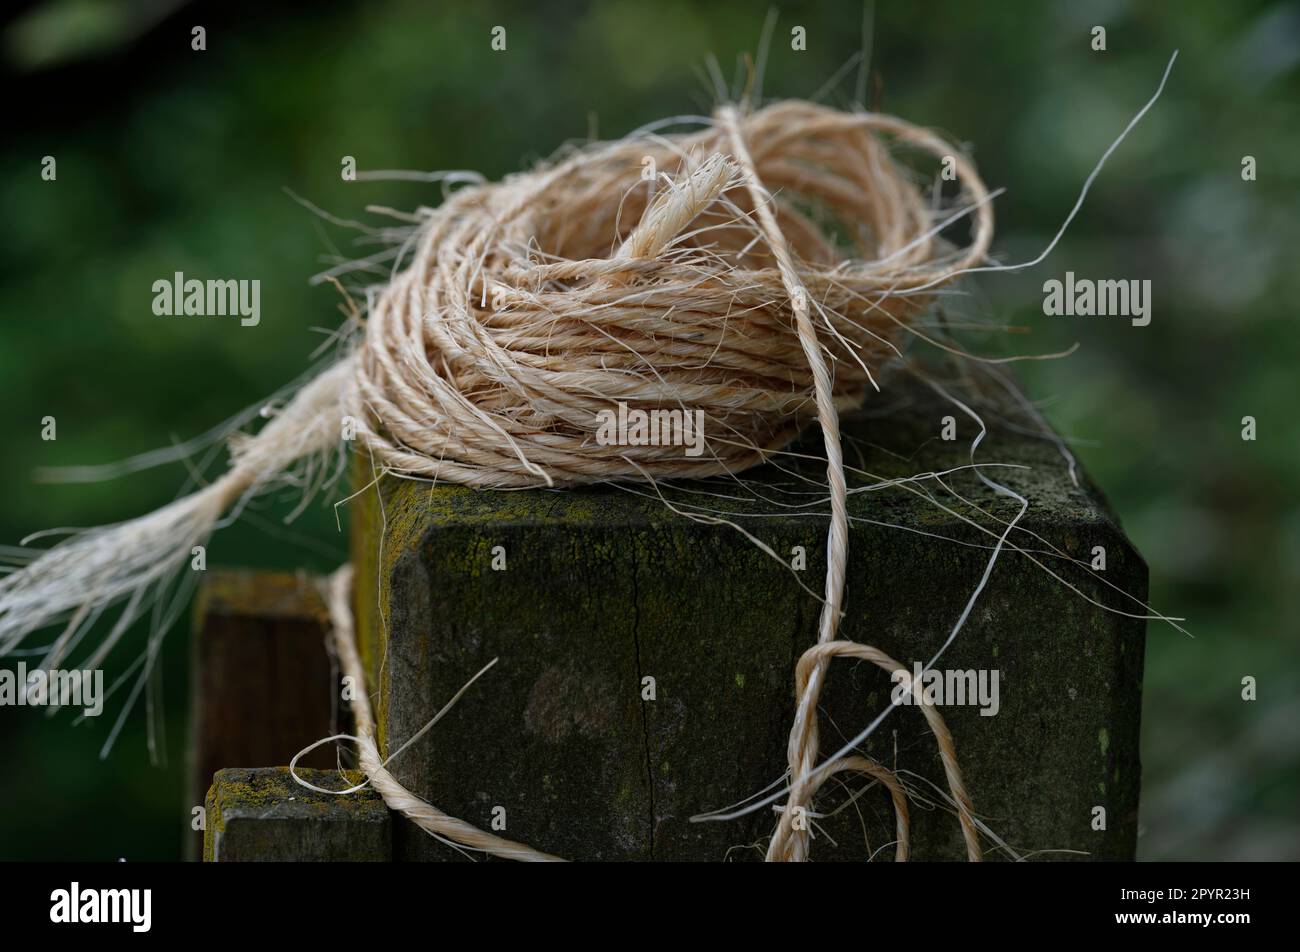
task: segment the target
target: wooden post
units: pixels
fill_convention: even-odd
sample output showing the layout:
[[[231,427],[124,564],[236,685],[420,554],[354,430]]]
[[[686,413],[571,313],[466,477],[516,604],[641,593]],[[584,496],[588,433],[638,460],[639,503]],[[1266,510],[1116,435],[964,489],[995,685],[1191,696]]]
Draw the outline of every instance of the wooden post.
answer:
[[[298,751],[320,738],[336,733],[337,684],[327,647],[328,627],[326,609],[312,579],[304,574],[266,573],[214,569],[207,573],[197,601],[192,651],[190,773],[187,815],[202,802],[216,770],[227,767],[272,767],[287,764]],[[304,757],[302,765],[328,768],[335,764],[333,749],[325,746]],[[203,839],[201,831],[187,838],[189,856],[197,858]]]
[[[358,630],[385,753],[406,741],[486,662],[501,659],[438,725],[389,766],[401,781],[441,809],[549,852],[576,859],[757,859],[776,819],[770,807],[728,823],[691,823],[691,817],[755,794],[783,775],[797,657],[814,642],[824,564],[826,520],[798,508],[816,488],[766,470],[744,474],[764,498],[747,502],[739,485],[713,487],[711,496],[669,491],[670,498],[707,505],[767,542],[783,561],[777,562],[728,525],[704,525],[673,514],[648,487],[496,493],[389,478],[359,497],[352,517]],[[1022,554],[1007,551],[939,667],[999,677],[996,714],[970,704],[943,708],[977,812],[1018,851],[1073,850],[1092,860],[1133,858],[1139,787],[1138,737],[1145,623],[1092,605]],[[945,640],[978,582],[1001,527],[931,480],[908,484],[995,530],[989,536],[902,486],[855,494],[843,637],[872,644],[906,665],[927,661]],[[978,460],[1030,466],[988,472],[1030,499],[1031,511],[1011,541],[1028,549],[1063,551],[1034,556],[1090,598],[1138,615],[1142,608],[1105,583],[1145,600],[1147,570],[1094,486],[1073,484],[1055,446],[1009,429],[991,431]],[[966,465],[976,428],[954,407],[901,382],[889,394],[907,404],[886,417],[846,422],[846,462],[889,479]],[[841,811],[816,820],[813,853],[818,860],[864,860],[893,839],[893,814],[883,789],[854,800],[832,781],[817,802],[822,812]],[[935,742],[918,710],[899,706],[862,748],[934,802],[946,788]],[[871,664],[836,661],[822,703],[823,753],[840,745],[891,703],[891,679]],[[963,859],[959,825],[951,814],[912,804],[914,859]],[[949,487],[1000,518],[1011,518],[1019,506],[989,491],[967,470],[944,477]],[[399,821],[394,854],[403,859],[455,860],[457,854]],[[1106,567],[1095,576],[1082,568],[1102,549]]]
[[[383,862],[391,860],[391,824],[387,808],[378,794],[368,789],[343,796],[318,793],[299,785],[284,767],[267,769],[225,769],[217,771],[206,799],[208,822],[204,840],[204,860],[211,862],[273,861],[284,862]],[[299,769],[299,777],[322,789],[345,789],[364,778],[354,772]]]

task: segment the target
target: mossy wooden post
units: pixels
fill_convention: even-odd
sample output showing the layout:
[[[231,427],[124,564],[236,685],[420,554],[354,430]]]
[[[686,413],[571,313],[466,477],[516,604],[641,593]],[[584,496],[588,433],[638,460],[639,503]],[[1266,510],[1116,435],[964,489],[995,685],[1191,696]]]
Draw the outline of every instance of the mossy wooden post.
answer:
[[[223,769],[216,772],[205,802],[209,820],[204,837],[204,860],[211,862],[278,861],[285,862],[385,862],[391,860],[391,819],[380,795],[368,789],[342,796],[320,793],[299,785],[285,768]],[[344,789],[363,780],[359,773],[295,768],[302,779],[322,789]]]
[[[678,496],[729,515],[789,561],[796,546],[806,552],[806,570],[795,573],[727,525],[704,525],[675,515],[646,487],[494,493],[387,477],[359,497],[352,522],[358,628],[385,753],[406,741],[486,662],[501,659],[436,727],[389,766],[407,786],[454,815],[570,859],[757,859],[774,823],[771,807],[730,822],[690,823],[692,815],[728,806],[767,787],[783,773],[796,659],[814,641],[825,555],[826,519],[776,505],[810,498],[784,495],[770,471],[747,474],[769,501],[744,503],[736,485],[714,487],[715,496]],[[975,706],[943,707],[976,810],[1017,851],[1063,850],[1094,859],[1128,859],[1134,854],[1140,770],[1138,752],[1144,621],[1099,609],[1083,596],[1140,616],[1146,593],[1146,569],[1097,491],[1083,476],[1076,488],[1057,449],[1045,440],[994,429],[980,448],[979,461],[1029,465],[988,472],[1030,499],[1030,511],[1012,540],[1083,593],[1073,592],[1023,553],[1004,551],[966,625],[938,667],[999,672],[999,708],[991,717]],[[930,481],[912,485],[995,530],[985,534],[902,487],[855,494],[843,637],[875,645],[906,665],[925,660],[943,643],[984,570],[1000,527]],[[890,478],[967,464],[975,428],[953,407],[896,383],[889,414],[845,423],[847,463]],[[824,753],[853,735],[890,702],[891,679],[872,664],[835,661],[830,672],[821,721]],[[893,815],[879,787],[817,824],[812,854],[819,861],[892,856]],[[946,789],[936,747],[919,711],[898,706],[865,746],[872,757],[901,771],[932,802]],[[952,814],[912,803],[914,860],[965,858],[958,825]],[[944,478],[961,495],[1005,520],[1019,507],[985,489],[968,469]],[[455,860],[458,855],[399,820],[394,845],[398,857]],[[833,781],[817,801],[826,810],[846,800]],[[1104,582],[1080,568],[1094,558],[1104,548]],[[955,442],[940,436],[947,415],[959,421]],[[1053,544],[1079,562],[1043,553]]]
[[[215,569],[206,572],[196,604],[191,673],[190,776],[186,817],[202,802],[216,770],[227,767],[273,767],[286,764],[296,753],[315,740],[335,733],[336,687],[327,648],[328,615],[314,580],[308,575]],[[302,758],[304,766],[329,767],[335,763],[333,750],[325,746]],[[187,851],[196,858],[204,839],[201,832],[190,836]]]

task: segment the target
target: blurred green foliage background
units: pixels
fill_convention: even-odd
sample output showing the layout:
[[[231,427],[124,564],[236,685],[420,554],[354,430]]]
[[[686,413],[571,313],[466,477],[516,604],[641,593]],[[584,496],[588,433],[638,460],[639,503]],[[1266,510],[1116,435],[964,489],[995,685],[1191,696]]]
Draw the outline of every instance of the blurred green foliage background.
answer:
[[[364,217],[367,203],[406,208],[438,201],[439,187],[411,182],[343,183],[342,155],[366,169],[476,169],[495,179],[594,131],[608,138],[669,114],[708,112],[715,100],[703,66],[715,54],[730,82],[740,54],[756,50],[766,7],[681,0],[466,4],[384,0],[361,3],[191,5],[74,0],[31,4],[8,11],[2,50],[10,115],[0,170],[6,227],[0,231],[0,433],[0,543],[52,526],[95,525],[144,512],[173,497],[185,474],[178,466],[93,485],[40,485],[31,478],[36,467],[107,462],[196,435],[295,378],[339,316],[335,291],[306,284],[330,254],[364,252],[286,195],[286,188],[343,218]],[[969,142],[987,182],[1010,189],[997,203],[1001,261],[1031,258],[1050,240],[1100,153],[1151,93],[1173,48],[1182,50],[1166,95],[1110,162],[1060,248],[1030,273],[980,276],[960,308],[1029,328],[1030,334],[973,338],[982,353],[1047,353],[1080,341],[1071,359],[1021,365],[1023,380],[1105,491],[1151,568],[1153,605],[1186,618],[1195,639],[1150,626],[1145,687],[1141,858],[1295,858],[1300,856],[1300,678],[1296,618],[1300,603],[1300,406],[1296,399],[1300,154],[1300,7],[1266,3],[878,3],[871,17],[867,103]],[[0,709],[0,858],[177,858],[188,814],[183,782],[187,636],[181,624],[167,642],[167,765],[151,766],[138,711],[107,761],[96,756],[115,711],[83,727],[25,709]],[[847,107],[854,96],[864,17],[860,3],[782,4],[763,87],[769,97],[809,97],[848,65],[823,99]],[[329,570],[346,555],[327,502],[284,529],[282,500],[212,540],[210,563]],[[1155,319],[1143,330],[1117,319],[1044,318],[1041,282],[1069,270],[1081,276],[1152,279]],[[262,324],[244,329],[233,319],[165,319],[151,313],[152,281],[173,274],[262,280]],[[1242,676],[1259,678],[1259,701],[1240,700]],[[1258,418],[1259,440],[1241,441],[1242,416]],[[508,51],[490,50],[490,29],[507,27]],[[42,156],[57,157],[57,182],[40,180]],[[790,28],[807,27],[807,51],[790,50]],[[1241,158],[1256,156],[1259,181],[1242,181]],[[40,419],[57,418],[58,441],[40,440]],[[1107,51],[1090,49],[1092,26],[1107,27]],[[207,51],[190,50],[193,25],[207,28]]]

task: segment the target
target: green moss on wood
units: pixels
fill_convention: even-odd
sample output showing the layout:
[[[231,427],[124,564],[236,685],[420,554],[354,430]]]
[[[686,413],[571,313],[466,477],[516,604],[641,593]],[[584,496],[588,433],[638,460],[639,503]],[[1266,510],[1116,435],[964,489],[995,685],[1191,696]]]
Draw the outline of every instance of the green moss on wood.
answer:
[[[217,771],[205,801],[206,815],[204,861],[293,860],[365,860],[388,859],[391,855],[391,823],[387,808],[378,794],[368,788],[342,796],[320,793],[298,784],[285,766],[280,768],[234,768]],[[345,789],[365,779],[358,772],[299,769],[297,774],[307,782],[325,789]]]

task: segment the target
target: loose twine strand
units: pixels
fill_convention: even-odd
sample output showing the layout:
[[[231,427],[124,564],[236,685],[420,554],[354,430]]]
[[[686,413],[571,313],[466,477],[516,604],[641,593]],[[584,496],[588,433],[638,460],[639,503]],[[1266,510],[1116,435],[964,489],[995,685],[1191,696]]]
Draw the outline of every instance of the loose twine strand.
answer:
[[[560,858],[482,830],[463,820],[450,816],[412,793],[389,772],[387,765],[437,721],[438,717],[387,759],[382,759],[375,738],[375,722],[367,690],[364,670],[357,646],[351,604],[353,573],[351,564],[345,564],[327,579],[323,588],[341,672],[353,685],[351,704],[356,735],[342,734],[323,739],[299,752],[290,763],[290,772],[299,784],[321,793],[344,794],[355,792],[360,786],[342,790],[328,790],[304,781],[296,772],[297,762],[303,755],[321,745],[338,740],[350,740],[357,746],[359,766],[368,782],[381,796],[388,807],[416,823],[424,831],[445,842],[509,859],[530,862],[563,862]],[[459,692],[444,711],[459,698]]]

